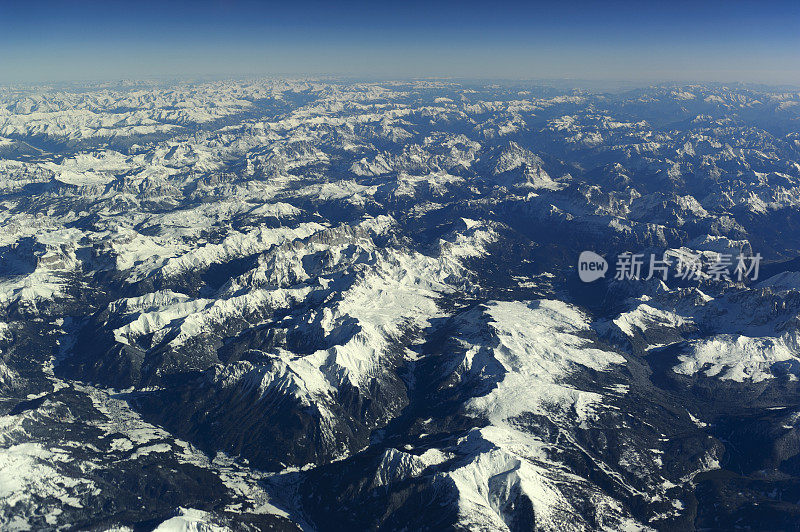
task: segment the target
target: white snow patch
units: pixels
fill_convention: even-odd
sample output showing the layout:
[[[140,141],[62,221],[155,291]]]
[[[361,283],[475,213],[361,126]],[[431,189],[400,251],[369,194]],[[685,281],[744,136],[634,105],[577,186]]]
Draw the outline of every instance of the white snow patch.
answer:
[[[189,508],[179,508],[178,515],[165,521],[157,526],[153,532],[228,532],[230,528],[216,524],[212,521],[211,516],[208,512]]]
[[[499,346],[494,349],[494,356],[506,370],[503,380],[488,395],[472,399],[466,406],[470,412],[486,414],[493,423],[501,423],[524,412],[536,412],[546,405],[574,409],[579,419],[591,418],[593,407],[603,399],[599,394],[575,389],[562,383],[571,372],[583,366],[600,372],[615,364],[622,364],[626,360],[618,354],[592,347],[590,340],[577,334],[589,330],[589,319],[572,306],[556,300],[542,300],[531,302],[495,302],[489,305],[486,311],[492,319],[490,323],[499,341]]]
[[[720,335],[692,342],[690,352],[679,357],[680,363],[672,369],[677,373],[687,375],[702,373],[708,377],[716,377],[723,380],[758,382],[775,377],[770,370],[775,363],[789,361],[798,362],[797,354],[799,350],[797,333],[788,333],[780,337],[750,337],[739,335]]]

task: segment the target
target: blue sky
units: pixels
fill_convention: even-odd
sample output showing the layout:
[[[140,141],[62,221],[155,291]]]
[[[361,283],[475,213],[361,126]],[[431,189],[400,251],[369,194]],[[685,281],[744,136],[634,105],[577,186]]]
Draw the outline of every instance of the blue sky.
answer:
[[[732,81],[800,84],[800,1],[656,2],[609,1],[603,2],[417,2],[347,2],[287,1],[278,3],[232,0],[181,2],[65,2],[0,0],[0,83],[182,76],[226,76],[274,74],[326,74],[362,77],[445,77],[531,79],[560,78],[596,80],[667,81]]]

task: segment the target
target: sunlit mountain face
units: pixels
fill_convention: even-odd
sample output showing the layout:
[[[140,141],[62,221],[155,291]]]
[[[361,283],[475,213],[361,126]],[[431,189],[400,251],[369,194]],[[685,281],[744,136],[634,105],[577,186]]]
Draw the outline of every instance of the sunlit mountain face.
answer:
[[[797,529],[800,508],[800,92],[717,85],[663,86],[611,93],[517,85],[436,82],[347,82],[271,79],[199,83],[136,83],[0,91],[0,530],[664,530]]]

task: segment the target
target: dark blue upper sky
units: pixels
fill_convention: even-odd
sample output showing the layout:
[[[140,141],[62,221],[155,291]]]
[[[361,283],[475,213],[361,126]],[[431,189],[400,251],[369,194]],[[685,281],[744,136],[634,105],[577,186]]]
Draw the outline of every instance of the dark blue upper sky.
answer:
[[[677,81],[705,80],[800,84],[800,0],[749,2],[733,1],[689,2],[680,1],[532,2],[355,2],[285,1],[280,3],[233,0],[182,2],[65,2],[0,0],[0,82],[133,78],[172,76],[274,74],[327,74],[372,77],[436,76],[482,78],[573,78],[594,80]]]

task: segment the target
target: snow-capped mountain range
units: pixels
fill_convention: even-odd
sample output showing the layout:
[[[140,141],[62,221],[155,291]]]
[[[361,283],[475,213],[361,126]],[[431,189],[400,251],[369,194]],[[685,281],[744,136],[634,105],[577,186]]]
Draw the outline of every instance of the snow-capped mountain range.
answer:
[[[612,94],[529,86],[420,81],[358,83],[304,79],[179,83],[96,84],[84,87],[5,87],[0,96],[0,530],[591,530],[796,529],[800,501],[800,93],[723,85],[661,86]],[[583,249],[611,258],[622,252],[683,254],[758,253],[764,258],[759,279],[742,281],[711,278],[579,281],[575,266]]]

